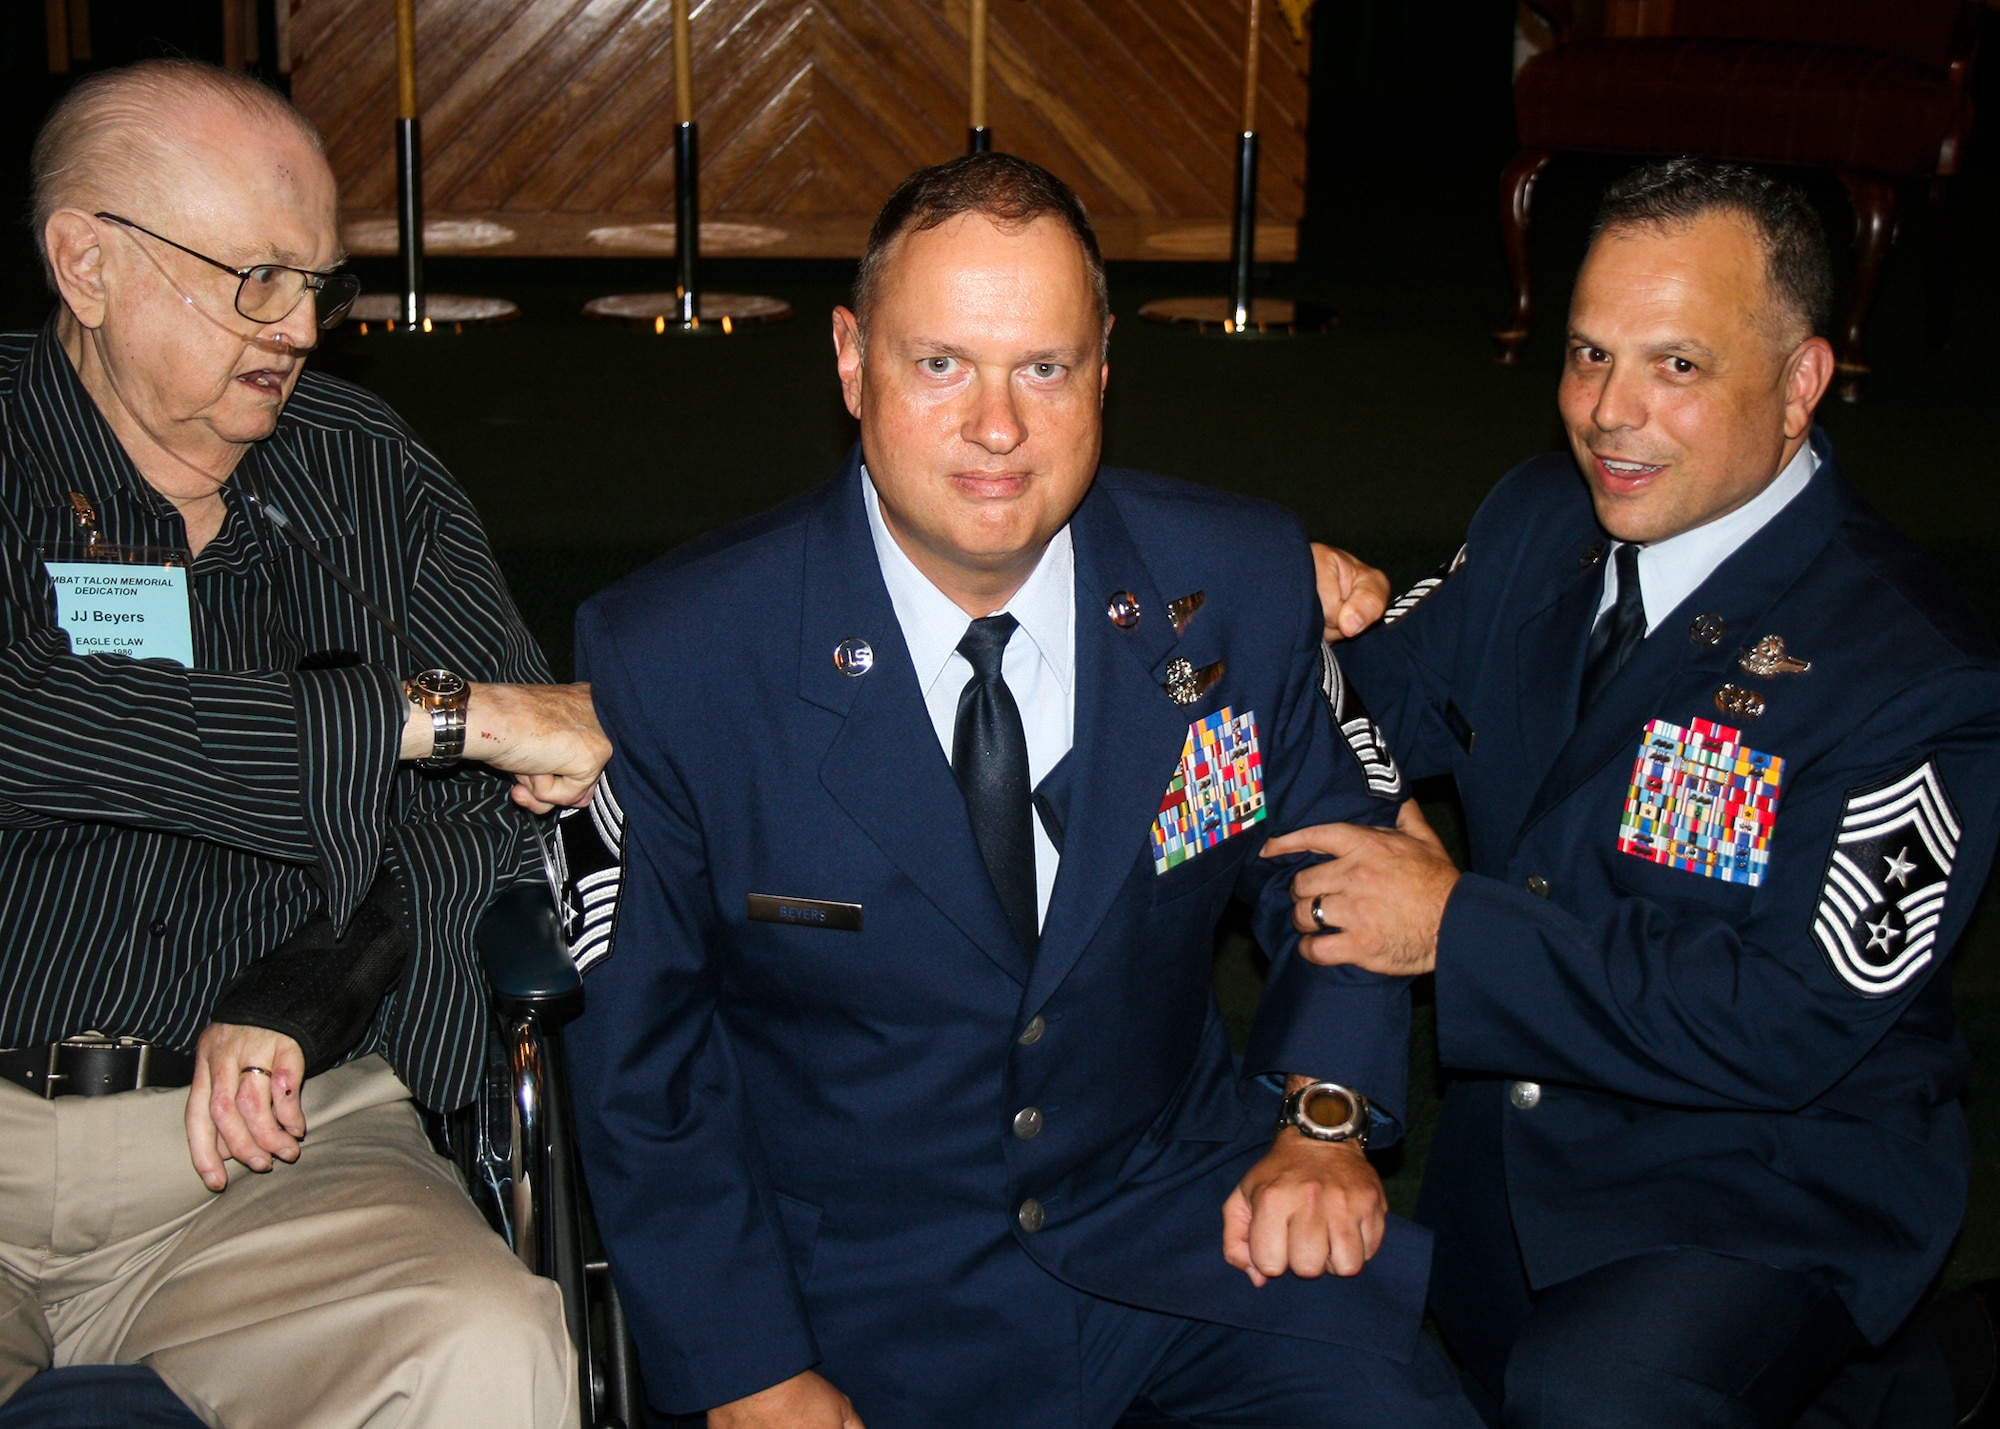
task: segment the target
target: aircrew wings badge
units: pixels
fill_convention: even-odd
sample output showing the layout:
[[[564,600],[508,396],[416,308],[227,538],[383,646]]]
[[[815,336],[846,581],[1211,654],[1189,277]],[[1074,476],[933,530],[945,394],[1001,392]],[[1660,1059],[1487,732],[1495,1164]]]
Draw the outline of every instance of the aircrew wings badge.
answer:
[[[1814,919],[1814,935],[1834,972],[1855,992],[1870,999],[1891,995],[1911,981],[1931,962],[1961,827],[1932,760],[1927,760],[1901,776],[1849,793],[1827,867]]]
[[[1359,764],[1370,793],[1381,799],[1400,799],[1405,791],[1401,771],[1389,751],[1383,733],[1346,679],[1331,645],[1321,646],[1323,664],[1321,690],[1336,725]]]
[[[1150,831],[1150,848],[1159,875],[1267,818],[1261,756],[1254,710],[1237,717],[1228,706],[1189,726],[1181,757]]]
[[[1662,865],[1732,883],[1759,887],[1768,869],[1770,839],[1774,827],[1785,760],[1744,746],[1737,730],[1696,718],[1687,729],[1656,718],[1645,727],[1616,844],[1620,851]]]

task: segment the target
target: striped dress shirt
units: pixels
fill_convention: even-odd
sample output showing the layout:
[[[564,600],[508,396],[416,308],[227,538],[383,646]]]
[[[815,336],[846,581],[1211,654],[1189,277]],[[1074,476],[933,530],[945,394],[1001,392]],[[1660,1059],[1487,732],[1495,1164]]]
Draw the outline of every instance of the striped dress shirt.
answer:
[[[508,780],[475,763],[436,775],[396,762],[414,657],[258,507],[273,507],[405,629],[426,660],[477,681],[546,682],[550,672],[513,606],[473,508],[440,463],[383,403],[351,384],[303,374],[272,436],[250,449],[227,486],[223,528],[188,568],[194,665],[73,652],[58,625],[46,560],[74,559],[82,540],[70,493],[92,506],[103,541],[119,547],[186,547],[179,513],[135,469],[61,350],[53,320],[41,332],[0,335],[0,1047],[32,1046],[91,1029],[191,1050],[223,985],[320,913],[343,926],[383,866],[403,881],[414,922],[410,963],[357,1052],[382,1051],[422,1103],[445,1110],[470,1100],[480,1081],[487,1017],[471,942],[474,923],[499,887],[541,875],[533,823],[507,800]]]

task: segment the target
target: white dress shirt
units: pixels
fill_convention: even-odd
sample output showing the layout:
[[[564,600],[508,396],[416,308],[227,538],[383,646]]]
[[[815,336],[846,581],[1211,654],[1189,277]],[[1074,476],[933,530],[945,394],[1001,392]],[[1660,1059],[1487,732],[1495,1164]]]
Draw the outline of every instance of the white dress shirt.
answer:
[[[1690,530],[1639,548],[1639,579],[1649,635],[1729,557],[1806,488],[1818,467],[1818,459],[1808,442],[1762,493],[1732,512]],[[1607,553],[1599,617],[1617,602],[1615,562],[1610,558],[1623,543],[1613,543]]]
[[[1019,622],[1003,656],[1002,675],[1019,710],[1025,734],[1031,788],[1037,786],[1073,744],[1075,616],[1074,559],[1071,532],[1066,524],[1050,541],[1033,573],[1002,609]],[[956,649],[973,619],[929,580],[895,541],[883,518],[876,489],[864,467],[862,474],[865,504],[878,560],[935,732],[948,762],[952,756],[959,698],[974,672]],[[1038,817],[1033,817],[1038,927],[1045,920],[1057,872],[1058,854]]]

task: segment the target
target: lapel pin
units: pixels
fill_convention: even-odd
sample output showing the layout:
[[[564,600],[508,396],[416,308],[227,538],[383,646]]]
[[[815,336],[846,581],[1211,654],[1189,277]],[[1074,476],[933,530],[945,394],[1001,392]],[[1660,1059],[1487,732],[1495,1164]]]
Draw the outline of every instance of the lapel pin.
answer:
[[[1765,712],[1766,703],[1763,697],[1756,692],[1732,683],[1726,683],[1717,690],[1713,701],[1721,713],[1734,717],[1752,719],[1759,717]]]
[[[834,664],[841,673],[857,679],[869,672],[874,663],[874,653],[868,641],[860,638],[848,638],[839,643],[833,653]]]
[[[1117,590],[1108,598],[1107,614],[1114,625],[1121,629],[1131,629],[1139,623],[1141,616],[1141,605],[1134,593],[1128,590]]]
[[[1177,704],[1185,707],[1196,703],[1220,680],[1226,669],[1225,662],[1218,661],[1197,670],[1186,658],[1177,657],[1168,663],[1163,688]]]
[[[1583,552],[1579,562],[1579,569],[1587,570],[1599,564],[1603,558],[1604,548],[1603,543],[1594,543]]]
[[[1697,645],[1716,646],[1722,641],[1726,628],[1723,618],[1713,613],[1703,613],[1696,616],[1691,623],[1689,633],[1691,642]]]
[[[1800,674],[1810,670],[1812,662],[1786,654],[1786,644],[1782,637],[1774,634],[1763,637],[1738,655],[1738,665],[1749,674],[1767,677],[1782,674]]]
[[[1168,603],[1168,615],[1177,635],[1181,634],[1194,616],[1205,605],[1205,591],[1198,590]]]

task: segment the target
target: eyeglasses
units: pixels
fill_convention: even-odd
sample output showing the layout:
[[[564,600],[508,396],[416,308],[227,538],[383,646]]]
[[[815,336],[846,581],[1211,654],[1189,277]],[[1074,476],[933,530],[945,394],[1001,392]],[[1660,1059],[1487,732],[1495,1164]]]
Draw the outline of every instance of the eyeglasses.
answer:
[[[277,323],[292,313],[309,290],[316,296],[318,326],[329,328],[339,323],[360,292],[360,279],[348,272],[318,272],[277,264],[262,264],[239,269],[176,242],[119,215],[102,211],[93,216],[136,231],[238,278],[234,309],[248,320],[262,324]]]

